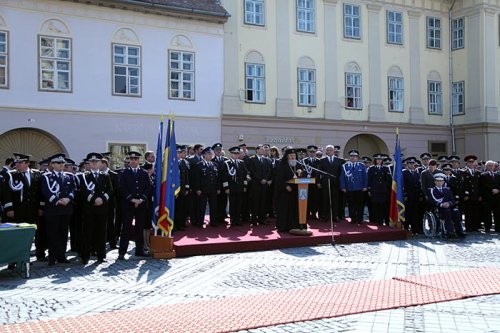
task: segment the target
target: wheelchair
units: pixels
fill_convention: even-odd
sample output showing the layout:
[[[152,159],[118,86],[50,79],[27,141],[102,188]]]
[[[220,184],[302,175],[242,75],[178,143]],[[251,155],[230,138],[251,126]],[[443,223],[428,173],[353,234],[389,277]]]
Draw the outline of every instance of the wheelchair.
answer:
[[[452,223],[454,223],[454,230],[446,230],[445,225],[445,219],[441,218],[439,211],[437,208],[431,210],[424,213],[423,220],[423,228],[425,236],[429,238],[447,238],[448,232],[451,232],[450,235],[455,235],[455,238],[458,234],[460,239],[464,237],[463,228],[463,222],[461,216],[460,210],[458,208],[454,208],[452,212]]]
[[[433,210],[425,212],[423,218],[423,230],[426,237],[430,238],[443,237],[445,228],[444,227],[444,219],[441,219],[439,215],[438,209],[433,209]]]

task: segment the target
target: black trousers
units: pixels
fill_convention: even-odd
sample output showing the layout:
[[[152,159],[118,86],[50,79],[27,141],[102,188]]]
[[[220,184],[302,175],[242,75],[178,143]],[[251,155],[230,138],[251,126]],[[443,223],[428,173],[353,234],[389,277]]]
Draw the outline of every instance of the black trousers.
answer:
[[[411,201],[405,201],[405,221],[404,226],[406,230],[410,230],[414,233],[423,233],[423,228],[422,222],[423,217],[419,214],[420,212],[420,201],[416,200]]]
[[[231,225],[233,226],[241,223],[241,209],[243,200],[243,196],[244,192],[242,192],[230,191],[229,198],[229,203],[230,217]]]
[[[329,220],[331,215],[334,221],[337,221],[339,218],[339,190],[338,185],[335,185],[333,181],[330,184],[330,188],[328,187],[328,183],[322,185],[322,214],[324,214],[323,218]],[[331,197],[331,206],[330,203],[330,195]],[[341,217],[343,217],[343,213]]]
[[[351,219],[351,223],[359,223],[363,222],[364,196],[364,191],[346,191],[345,194],[349,212],[349,215]]]
[[[203,193],[198,197],[199,201],[198,214],[198,221],[197,225],[201,227],[204,223],[204,219],[207,205],[207,202],[209,207],[210,221],[210,225],[214,226],[218,225],[217,202],[217,195],[216,191],[211,193]]]
[[[109,200],[108,207],[107,230],[107,241],[110,245],[111,246],[116,246],[117,244],[117,240],[115,228],[115,218],[116,216],[115,211],[116,205],[114,201],[114,200],[110,201]]]
[[[83,221],[84,219],[82,206],[83,205],[79,204],[73,206],[73,213],[71,217],[69,228],[70,236],[70,247],[72,251],[76,251],[79,253],[81,252],[81,248],[83,229]]]
[[[267,207],[268,193],[269,187],[266,182],[266,184],[262,184],[259,182],[254,181],[251,183],[250,192],[251,208],[252,220],[255,222],[262,222],[266,220],[267,216]]]
[[[57,260],[61,260],[65,259],[65,255],[67,246],[68,238],[68,229],[71,219],[72,215],[47,215],[46,213],[45,217],[46,227],[49,255],[49,260],[53,261]]]
[[[468,232],[472,231],[476,231],[479,229],[481,220],[481,206],[479,201],[469,199],[462,202],[462,210],[465,216],[465,227]]]
[[[182,228],[186,227],[186,220],[188,212],[187,210],[188,206],[188,196],[184,195],[184,191],[181,191],[178,196],[175,200],[175,211],[174,224],[174,228]]]
[[[95,250],[97,255],[97,259],[104,259],[106,255],[105,251],[106,241],[107,214],[98,214],[88,211],[84,212],[83,239],[81,249],[81,255],[82,259],[89,260],[91,250]]]
[[[217,215],[218,215],[217,219],[217,223],[220,224],[224,224],[227,212],[227,207],[228,197],[227,195],[221,187],[220,192],[221,193],[217,195]]]
[[[133,204],[129,203],[123,203],[122,208],[122,212],[123,222],[122,229],[120,237],[119,252],[120,255],[124,255],[127,251],[132,231],[132,223],[135,217],[135,244],[136,246],[135,251],[136,255],[142,255],[144,251],[144,240],[143,236],[144,224],[146,219],[147,211],[147,207],[144,203],[140,205],[136,208]]]
[[[485,216],[484,217],[484,222],[485,230],[488,231],[492,228],[492,213],[495,223],[495,231],[500,232],[500,194],[498,194],[484,200],[483,204]]]
[[[320,202],[320,198],[318,196],[319,193],[316,184],[309,184],[308,187],[308,218],[316,218],[318,213],[319,207],[318,203]]]

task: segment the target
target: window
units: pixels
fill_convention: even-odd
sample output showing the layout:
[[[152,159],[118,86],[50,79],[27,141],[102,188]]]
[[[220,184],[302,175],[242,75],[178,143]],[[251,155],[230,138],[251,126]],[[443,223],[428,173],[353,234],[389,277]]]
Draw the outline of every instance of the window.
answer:
[[[314,33],[315,31],[315,15],[314,0],[297,0],[297,31],[303,32]]]
[[[354,5],[344,4],[344,38],[361,39],[360,30],[360,6]]]
[[[311,69],[306,69],[298,68],[298,92],[299,96],[298,101],[299,106],[316,106],[316,79],[315,70]]]
[[[403,28],[402,13],[393,11],[387,11],[387,42],[391,44],[403,44]]]
[[[169,72],[170,76],[169,85],[169,97],[173,99],[183,99],[194,100],[194,53],[179,51],[170,51]]]
[[[260,25],[264,25],[264,0],[244,0],[245,4],[244,15],[245,24]]]
[[[49,91],[64,91],[68,92],[72,90],[71,83],[71,40],[66,38],[60,38],[43,36],[39,36],[39,53],[40,57],[39,62],[39,89]]]
[[[128,152],[133,151],[140,152],[143,156],[146,151],[146,144],[134,143],[108,143],[108,147],[107,151],[112,153],[112,157],[109,164],[109,168],[114,170],[124,167],[123,162]]]
[[[248,102],[265,103],[265,73],[263,64],[258,64],[246,63],[246,67],[245,90],[246,91],[245,100]]]
[[[0,88],[7,88],[8,86],[8,37],[7,32],[4,31],[0,31]]]
[[[465,82],[462,81],[458,82],[454,82],[453,84],[452,101],[452,114],[455,115],[460,115],[465,113],[464,106],[464,83]]]
[[[345,73],[346,87],[346,108],[353,109],[362,109],[362,79],[361,74],[355,73]]]
[[[429,114],[442,115],[442,99],[441,82],[435,81],[428,81],[428,94],[429,110]]]
[[[459,49],[464,48],[464,18],[462,17],[463,18],[454,19],[452,22],[452,49]]]
[[[437,49],[441,49],[441,28],[440,19],[438,18],[428,17],[427,20],[427,47],[430,48]]]
[[[113,91],[115,95],[141,96],[141,61],[140,48],[141,47],[117,44],[113,44]]]
[[[388,77],[389,107],[389,111],[394,112],[404,112],[404,87],[403,78],[399,77]]]

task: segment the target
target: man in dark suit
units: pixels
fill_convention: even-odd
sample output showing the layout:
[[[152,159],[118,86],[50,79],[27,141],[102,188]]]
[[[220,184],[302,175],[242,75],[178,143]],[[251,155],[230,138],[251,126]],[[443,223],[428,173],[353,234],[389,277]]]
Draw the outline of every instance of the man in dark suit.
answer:
[[[92,250],[96,251],[98,263],[105,262],[106,252],[105,253],[106,241],[106,229],[108,220],[109,206],[109,202],[113,194],[113,190],[110,176],[100,171],[102,155],[98,153],[89,153],[86,159],[90,164],[90,171],[85,172],[82,178],[81,190],[82,192],[84,218],[83,221],[83,234],[80,255],[83,264],[87,264]]]
[[[326,155],[319,161],[318,165],[320,170],[328,174],[319,173],[317,177],[317,187],[322,190],[322,201],[321,218],[327,221],[331,217],[334,221],[338,221],[339,217],[339,203],[340,181],[341,168],[345,161],[345,160],[334,155],[334,147],[331,145],[326,145]]]
[[[200,144],[195,144],[193,147],[193,154],[188,156],[186,159],[190,166],[188,177],[190,182],[190,187],[193,188],[193,183],[194,177],[195,167],[198,162],[202,161],[202,152],[204,149],[204,145]],[[197,213],[195,213],[201,210],[199,206],[200,202],[194,192],[190,192],[188,196],[189,217],[192,225],[196,225]]]
[[[480,190],[483,201],[485,216],[484,227],[485,225],[485,232],[489,232],[492,226],[492,213],[495,221],[495,231],[500,233],[500,174],[496,173],[495,170],[496,162],[490,160],[485,163],[486,171],[481,174],[480,179]]]
[[[264,146],[259,144],[256,148],[256,154],[248,159],[247,168],[251,177],[250,192],[250,211],[252,215],[253,224],[268,224],[267,219],[267,202],[269,194],[269,187],[272,181],[272,161],[268,158],[264,156]]]
[[[121,172],[119,183],[122,200],[123,224],[120,239],[118,260],[125,260],[125,255],[127,251],[132,230],[132,222],[135,218],[135,256],[146,256],[144,249],[143,229],[147,214],[149,198],[151,197],[153,190],[148,172],[139,167],[139,160],[142,155],[139,152],[131,151],[127,154],[130,159],[129,168]]]
[[[433,177],[435,180],[435,186],[427,190],[427,201],[429,206],[433,208],[437,208],[440,218],[444,219],[445,223],[443,232],[445,238],[463,237],[464,235],[458,210],[456,210],[454,197],[449,188],[443,187],[445,175],[441,173],[436,173]]]
[[[73,212],[73,203],[76,188],[74,175],[72,173],[64,172],[65,154],[55,154],[49,158],[53,171],[45,173],[42,177],[42,196],[45,203],[44,212],[47,234],[49,253],[49,266],[55,265],[56,260],[60,263],[68,263],[65,253],[68,239],[68,229]]]

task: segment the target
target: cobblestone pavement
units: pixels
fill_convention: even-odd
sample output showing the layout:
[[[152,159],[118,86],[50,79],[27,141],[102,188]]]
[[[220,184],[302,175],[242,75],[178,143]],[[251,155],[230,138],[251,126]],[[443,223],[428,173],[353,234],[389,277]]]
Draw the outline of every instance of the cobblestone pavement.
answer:
[[[448,242],[418,238],[407,241],[401,241],[287,249],[268,251],[202,256],[168,260],[140,260],[132,256],[128,261],[116,261],[117,250],[108,253],[108,262],[100,265],[91,260],[90,265],[84,266],[74,257],[71,263],[49,267],[44,263],[33,262],[31,279],[21,279],[17,273],[7,270],[5,265],[0,267],[0,324],[4,324],[43,320],[117,310],[142,308],[151,306],[243,295],[253,295],[265,292],[355,281],[389,279],[396,276],[419,275],[481,267],[500,267],[500,241],[498,233],[486,234],[477,233],[469,236],[465,241]],[[389,310],[261,328],[244,331],[253,333],[284,332],[500,332],[500,294],[462,300]]]

